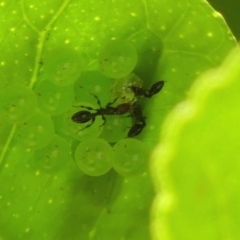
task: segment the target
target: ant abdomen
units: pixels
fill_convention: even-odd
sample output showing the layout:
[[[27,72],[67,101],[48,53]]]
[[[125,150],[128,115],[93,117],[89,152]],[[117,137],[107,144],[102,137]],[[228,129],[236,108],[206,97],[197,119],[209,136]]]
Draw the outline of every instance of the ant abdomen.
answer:
[[[80,111],[74,114],[71,119],[73,119],[71,120],[77,123],[85,123],[89,121],[91,118],[92,120],[92,113],[88,111],[84,110],[82,111]]]
[[[151,96],[159,92],[163,88],[165,81],[161,81],[163,80],[159,81],[153,84],[150,90],[149,91],[149,95]]]
[[[143,122],[141,122],[134,124],[131,128],[128,133],[128,137],[134,137],[138,135],[142,132],[143,129],[146,125],[145,121],[143,119]]]

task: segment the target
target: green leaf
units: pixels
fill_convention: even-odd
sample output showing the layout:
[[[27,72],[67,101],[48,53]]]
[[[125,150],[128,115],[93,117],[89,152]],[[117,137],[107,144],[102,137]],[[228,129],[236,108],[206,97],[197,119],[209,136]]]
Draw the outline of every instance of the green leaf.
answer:
[[[195,83],[189,91],[189,97],[183,102],[168,116],[164,125],[165,132],[162,142],[155,150],[152,169],[158,194],[152,210],[154,239],[222,239],[238,239],[239,235],[240,211],[239,206],[240,196],[239,191],[240,183],[239,179],[240,169],[239,159],[240,135],[239,123],[240,119],[239,109],[240,75],[240,49],[236,48],[225,60],[221,67],[203,74]]]
[[[0,93],[7,86],[17,83],[24,84],[32,88],[40,81],[45,68],[56,64],[48,59],[55,50],[57,56],[66,53],[67,58],[76,63],[80,56],[79,68],[84,73],[94,70],[99,72],[97,58],[102,47],[112,39],[123,39],[132,43],[136,48],[138,55],[138,63],[134,72],[143,79],[147,88],[160,79],[167,81],[161,93],[144,102],[144,113],[147,118],[147,126],[139,137],[151,151],[158,141],[159,128],[167,113],[180,101],[185,98],[189,87],[197,76],[204,71],[219,64],[236,42],[223,20],[205,1],[195,0],[174,0],[124,1],[98,1],[86,2],[78,0],[61,0],[42,1],[22,0],[20,1],[1,1],[0,6],[0,16],[2,24],[0,31],[0,44],[1,48],[0,65]],[[137,177],[123,178],[112,171],[100,177],[89,177],[80,172],[71,158],[67,159],[65,167],[58,171],[50,174],[31,167],[34,160],[34,151],[26,148],[16,135],[17,126],[0,119],[0,238],[7,239],[94,239],[150,239],[149,228],[149,211],[154,194],[153,187],[147,169],[145,174]],[[103,97],[110,93],[103,84],[101,93]],[[62,124],[54,120],[56,129]],[[67,141],[72,144],[66,135]]]

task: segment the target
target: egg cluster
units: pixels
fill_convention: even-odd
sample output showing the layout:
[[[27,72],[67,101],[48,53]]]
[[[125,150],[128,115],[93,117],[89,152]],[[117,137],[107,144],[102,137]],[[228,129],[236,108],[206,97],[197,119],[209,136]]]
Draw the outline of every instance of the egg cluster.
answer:
[[[137,53],[132,44],[122,40],[115,40],[107,44],[100,50],[98,61],[100,69],[93,71],[82,71],[78,64],[81,60],[77,54],[63,51],[46,53],[39,79],[32,88],[21,84],[9,85],[0,92],[0,113],[2,117],[1,121],[11,123],[15,128],[14,138],[33,152],[33,158],[30,165],[35,168],[47,172],[58,171],[64,167],[72,157],[81,171],[90,176],[98,176],[106,173],[112,168],[120,174],[126,176],[143,173],[146,169],[148,152],[143,143],[137,139],[129,138],[138,135],[146,125],[144,116],[136,110],[140,106],[138,99],[142,97],[150,97],[162,89],[164,82],[160,81],[157,85],[149,90],[144,89],[142,80],[133,72],[137,62]]]

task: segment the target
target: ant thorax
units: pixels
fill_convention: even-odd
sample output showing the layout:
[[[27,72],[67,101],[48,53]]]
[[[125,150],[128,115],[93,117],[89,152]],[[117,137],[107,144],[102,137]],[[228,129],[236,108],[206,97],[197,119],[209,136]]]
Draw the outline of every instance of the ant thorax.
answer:
[[[124,78],[123,78],[115,80],[111,88],[112,98],[118,98],[116,102],[117,105],[123,103],[129,102],[133,103],[138,100],[137,99],[134,92],[131,89],[132,86],[139,88],[142,88],[143,84],[143,82],[136,74],[132,73]]]

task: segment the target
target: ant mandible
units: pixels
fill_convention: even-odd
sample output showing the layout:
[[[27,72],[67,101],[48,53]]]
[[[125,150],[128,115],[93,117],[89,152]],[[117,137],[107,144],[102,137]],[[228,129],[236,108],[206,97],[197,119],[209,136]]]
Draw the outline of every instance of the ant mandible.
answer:
[[[105,125],[106,121],[106,119],[104,115],[120,115],[124,114],[128,112],[131,106],[131,104],[129,103],[122,103],[115,107],[110,106],[115,103],[118,98],[117,98],[112,102],[108,103],[105,107],[105,108],[102,107],[99,99],[97,96],[92,94],[96,99],[99,106],[99,109],[94,109],[90,107],[82,106],[78,106],[87,109],[87,110],[84,110],[78,112],[73,115],[71,119],[75,122],[78,123],[85,123],[91,120],[92,120],[92,122],[80,130],[81,131],[86,128],[90,127],[95,121],[96,116],[101,116],[103,121],[103,124],[98,127]],[[88,110],[92,110],[95,111],[94,113],[87,111]]]
[[[134,103],[132,106],[131,112],[131,116],[135,118],[135,123],[130,129],[128,133],[128,137],[133,137],[139,135],[142,131],[143,129],[146,125],[145,118],[142,113],[142,109],[140,104],[138,103]]]
[[[130,86],[131,89],[134,93],[136,97],[140,97],[143,96],[147,98],[150,98],[157,93],[163,88],[165,81],[161,81],[163,80],[159,81],[153,84],[149,90],[147,89],[146,89],[139,87],[134,86]]]

